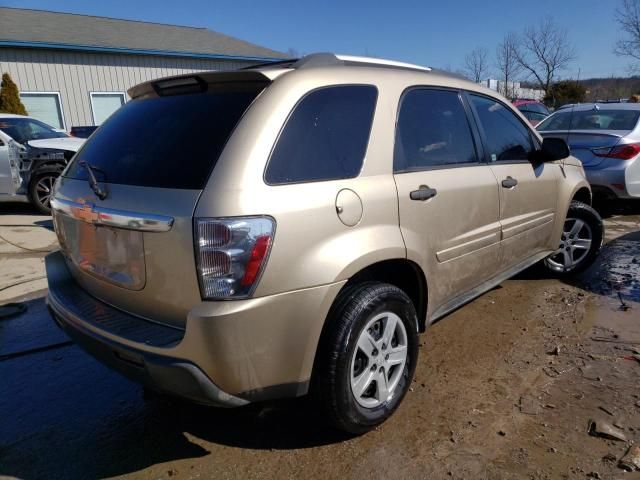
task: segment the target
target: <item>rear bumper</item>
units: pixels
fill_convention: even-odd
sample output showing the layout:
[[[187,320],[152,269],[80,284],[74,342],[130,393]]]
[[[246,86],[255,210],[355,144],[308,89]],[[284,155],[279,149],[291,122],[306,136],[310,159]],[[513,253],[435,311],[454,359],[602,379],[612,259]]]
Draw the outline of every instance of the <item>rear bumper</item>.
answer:
[[[635,175],[636,171],[640,172],[640,161],[637,159],[631,161],[608,159],[593,167],[584,167],[587,179],[594,188],[595,193],[603,192],[610,197],[615,197],[623,199],[637,198],[639,196],[632,193],[640,187],[640,175]]]
[[[200,302],[188,315],[185,331],[125,313],[87,294],[74,280],[61,253],[57,251],[47,256],[45,261],[49,286],[48,305],[56,321],[72,339],[100,361],[130,378],[157,390],[205,404],[229,407],[241,406],[253,401],[301,395],[307,392],[317,345],[322,326],[330,305],[343,283],[335,284],[250,300],[219,302]]]
[[[142,345],[168,348],[181,342],[184,331],[143,320],[124,313],[94,299],[75,284],[60,253],[56,252],[46,257],[47,274],[49,282],[48,307],[56,323],[78,344],[103,363],[135,381],[156,389],[201,403],[232,407],[244,405],[250,402],[228,394],[215,385],[197,366],[183,359],[173,358],[169,355],[158,355],[145,350]],[[141,349],[107,338],[106,333],[116,336],[122,335],[140,345]],[[95,330],[103,330],[103,335]]]

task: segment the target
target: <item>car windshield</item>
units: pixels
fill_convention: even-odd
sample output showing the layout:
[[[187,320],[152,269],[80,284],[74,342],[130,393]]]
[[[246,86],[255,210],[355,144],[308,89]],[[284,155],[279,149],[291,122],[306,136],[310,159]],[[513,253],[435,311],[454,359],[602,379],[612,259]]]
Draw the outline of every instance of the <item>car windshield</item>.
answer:
[[[57,138],[66,137],[66,134],[55,130],[50,126],[40,121],[31,118],[11,117],[0,117],[0,129],[18,143],[24,144],[31,140],[35,140]]]
[[[640,111],[636,110],[586,110],[576,111],[571,109],[567,109],[556,113],[547,119],[538,126],[538,131],[569,130],[620,130],[629,131],[634,129],[640,116]]]

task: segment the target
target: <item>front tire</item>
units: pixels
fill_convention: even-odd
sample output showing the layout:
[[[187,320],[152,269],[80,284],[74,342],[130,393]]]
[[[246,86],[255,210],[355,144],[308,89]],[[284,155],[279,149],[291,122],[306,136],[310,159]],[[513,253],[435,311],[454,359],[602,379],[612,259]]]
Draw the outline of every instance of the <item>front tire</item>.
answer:
[[[568,276],[583,271],[593,263],[599,251],[603,241],[604,229],[601,217],[591,206],[577,201],[572,201],[567,214],[558,250],[544,260],[545,267],[556,276]]]
[[[47,168],[35,173],[32,177],[29,184],[29,197],[32,204],[39,212],[47,215],[51,213],[50,201],[52,197],[54,183],[60,174],[60,169],[54,168]]]
[[[362,434],[376,427],[392,415],[409,389],[416,368],[418,348],[417,327],[417,316],[413,303],[403,291],[392,285],[375,282],[365,282],[347,288],[338,298],[331,310],[320,347],[316,376],[317,393],[324,411],[336,428],[355,434]]]

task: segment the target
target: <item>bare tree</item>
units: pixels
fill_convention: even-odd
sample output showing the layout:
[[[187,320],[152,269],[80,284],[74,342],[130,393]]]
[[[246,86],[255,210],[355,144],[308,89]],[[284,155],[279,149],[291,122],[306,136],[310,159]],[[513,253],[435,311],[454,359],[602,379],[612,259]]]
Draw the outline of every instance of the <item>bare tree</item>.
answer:
[[[625,36],[625,37],[617,42],[614,49],[614,53],[620,56],[627,56],[631,58],[635,61],[640,61],[640,0],[623,0],[616,11],[615,18]],[[631,68],[636,71],[640,70],[640,65],[636,63]]]
[[[568,39],[566,31],[555,24],[551,17],[546,17],[536,26],[531,26],[526,29],[516,50],[518,62],[522,68],[539,86],[546,94],[550,92],[554,79],[559,71],[566,69],[576,58],[575,49]]]
[[[486,79],[489,71],[488,51],[486,48],[478,47],[465,56],[465,59],[463,71],[465,75],[476,83],[478,83]]]
[[[513,31],[506,35],[501,43],[496,47],[496,64],[499,74],[499,83],[498,88],[500,93],[506,97],[511,98],[515,96],[513,84],[517,77],[522,71],[522,67],[518,61],[518,37]]]

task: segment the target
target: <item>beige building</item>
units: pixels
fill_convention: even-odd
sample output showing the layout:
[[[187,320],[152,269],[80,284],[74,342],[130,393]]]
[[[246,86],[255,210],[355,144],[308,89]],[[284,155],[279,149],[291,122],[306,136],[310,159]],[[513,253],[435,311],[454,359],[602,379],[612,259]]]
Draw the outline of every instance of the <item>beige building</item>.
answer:
[[[0,73],[8,72],[19,87],[22,100],[29,114],[57,128],[68,130],[73,126],[99,125],[116,109],[129,99],[125,91],[136,84],[159,77],[208,70],[226,70],[282,59],[284,54],[206,29],[82,15],[0,7]]]

